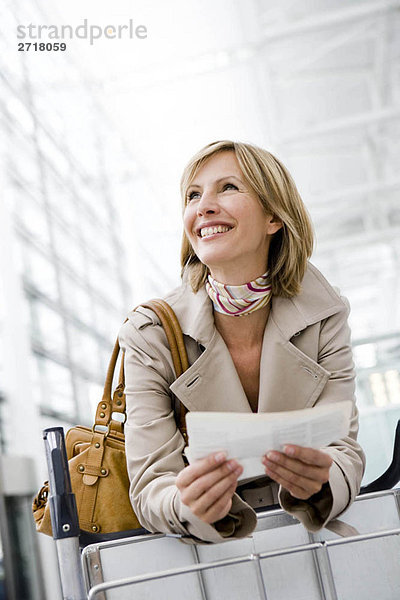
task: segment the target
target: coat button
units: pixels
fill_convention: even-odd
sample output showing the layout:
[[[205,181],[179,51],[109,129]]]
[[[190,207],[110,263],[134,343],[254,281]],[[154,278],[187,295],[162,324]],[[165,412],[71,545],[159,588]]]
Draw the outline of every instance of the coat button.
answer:
[[[296,332],[293,336],[294,337],[296,337],[300,335],[301,331]]]

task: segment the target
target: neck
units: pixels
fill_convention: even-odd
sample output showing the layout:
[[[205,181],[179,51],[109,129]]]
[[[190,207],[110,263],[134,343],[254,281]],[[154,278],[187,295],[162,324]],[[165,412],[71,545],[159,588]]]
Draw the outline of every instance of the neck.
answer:
[[[251,268],[244,269],[243,266],[235,265],[235,268],[229,269],[218,268],[214,270],[208,269],[208,272],[212,278],[223,284],[230,285],[242,285],[259,277],[268,270],[268,261],[267,263],[257,266],[251,265]]]
[[[214,310],[214,320],[216,328],[222,336],[228,348],[239,349],[249,349],[261,345],[265,328],[270,312],[270,302],[268,305],[257,310],[243,317],[234,317],[220,313]]]

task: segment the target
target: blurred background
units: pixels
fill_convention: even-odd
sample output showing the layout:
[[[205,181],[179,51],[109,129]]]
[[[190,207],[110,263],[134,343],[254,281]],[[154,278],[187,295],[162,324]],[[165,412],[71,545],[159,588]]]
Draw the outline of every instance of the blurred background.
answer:
[[[3,0],[0,7],[1,41],[0,64],[0,436],[1,458],[0,497],[1,549],[0,598],[5,598],[5,573],[9,600],[60,598],[53,540],[35,534],[30,509],[32,496],[46,478],[41,430],[50,426],[92,425],[112,347],[125,314],[139,302],[163,295],[180,284],[179,252],[182,232],[179,179],[185,163],[195,151],[207,143],[223,138],[252,142],[273,151],[291,171],[314,222],[317,241],[312,262],[351,300],[350,321],[357,373],[357,396],[360,413],[360,441],[368,455],[364,484],[379,476],[390,464],[395,426],[400,416],[400,1],[334,0],[125,0],[80,2]],[[84,22],[102,27],[132,23],[147,27],[147,38],[89,39],[17,39],[17,25],[79,26]],[[20,42],[65,41],[66,51],[17,50]]]

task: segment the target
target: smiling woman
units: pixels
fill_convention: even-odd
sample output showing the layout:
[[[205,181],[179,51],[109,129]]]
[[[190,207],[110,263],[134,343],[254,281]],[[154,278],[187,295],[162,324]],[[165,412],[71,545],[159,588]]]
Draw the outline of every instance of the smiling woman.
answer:
[[[148,309],[133,311],[120,332],[120,343],[125,352],[127,414],[126,445],[132,505],[142,525],[150,531],[177,533],[193,541],[215,542],[246,536],[256,527],[256,509],[278,502],[313,532],[327,525],[341,530],[333,520],[349,506],[358,493],[365,465],[364,454],[357,442],[358,414],[354,397],[354,375],[348,323],[349,304],[310,262],[314,238],[310,219],[290,174],[278,159],[267,151],[249,144],[220,140],[201,149],[186,166],[181,181],[183,224],[184,228],[181,253],[182,285],[164,296],[176,314],[182,328],[190,364],[188,371],[176,379],[166,337],[156,316]],[[228,460],[224,453],[209,456],[185,467],[182,455],[185,442],[175,422],[172,408],[175,397],[189,410],[249,412],[270,412],[299,409],[348,399],[354,403],[349,435],[323,449],[287,445],[279,452],[266,451],[261,459],[266,475],[238,483],[243,467],[234,459]]]
[[[184,269],[189,264],[190,281],[194,291],[204,284],[208,276],[207,266],[196,253],[195,248],[196,242],[188,229],[190,222],[197,207],[203,208],[205,202],[212,202],[217,198],[224,203],[233,202],[233,210],[245,210],[251,206],[249,221],[246,225],[246,232],[242,226],[243,237],[252,239],[253,235],[260,228],[266,228],[266,239],[262,238],[261,242],[268,250],[257,253],[257,262],[269,263],[270,275],[274,294],[290,296],[299,291],[299,285],[305,270],[307,259],[311,256],[313,245],[313,233],[310,219],[291,176],[281,162],[268,152],[249,145],[230,142],[217,142],[207,146],[194,156],[185,169],[181,181],[185,231],[183,237],[181,260]],[[227,221],[220,216],[220,221],[209,217],[204,218],[204,224],[224,223],[233,227],[232,219]],[[202,185],[202,179],[211,179],[207,187]],[[218,178],[215,173],[227,173],[224,177]],[[208,207],[209,214],[213,214],[212,207]],[[256,275],[261,272],[256,264]],[[203,224],[198,220],[196,227]],[[240,263],[245,263],[245,256]],[[235,271],[240,272],[239,266]]]
[[[207,266],[213,277],[220,281],[236,285],[253,279],[266,270],[269,247],[272,236],[282,227],[282,223],[266,212],[256,194],[241,174],[240,165],[234,153],[226,151],[218,153],[209,160],[200,170],[186,193],[187,200],[184,212],[184,221],[185,233],[199,262]],[[233,173],[222,178],[217,176],[222,172]],[[216,233],[220,224],[222,233]],[[228,231],[222,232],[223,224]],[[194,186],[197,191],[190,191]]]

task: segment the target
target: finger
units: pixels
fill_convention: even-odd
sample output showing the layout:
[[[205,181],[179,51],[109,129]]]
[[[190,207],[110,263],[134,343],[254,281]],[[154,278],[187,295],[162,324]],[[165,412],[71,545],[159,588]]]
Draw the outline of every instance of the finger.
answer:
[[[182,486],[177,480],[177,486],[179,490],[180,488],[182,501],[186,504],[190,504],[200,498],[203,494],[207,492],[216,484],[223,479],[232,475],[239,466],[239,464],[234,459],[225,462],[217,468],[210,472],[202,475],[193,481],[187,486]]]
[[[229,512],[232,506],[232,501],[234,490],[235,489],[228,490],[226,494],[222,497],[208,510],[203,519],[208,523],[212,524],[221,519],[225,517]]]
[[[266,474],[291,492],[293,492],[296,497],[304,499],[308,498],[312,495],[320,491],[322,487],[322,482],[320,481],[312,480],[302,476],[300,476],[274,463],[270,463],[269,465],[266,465]]]
[[[293,445],[286,445],[284,448],[284,454],[291,457],[296,458],[306,463],[322,467],[330,467],[333,461],[329,454],[321,450]]]
[[[299,499],[306,500],[310,498],[315,492],[311,492],[291,482],[286,480],[285,478],[274,473],[267,468],[266,469],[266,473],[279,484],[285,489],[294,497]]]
[[[305,463],[297,459],[290,458],[279,452],[271,451],[262,460],[263,464],[268,465],[276,464],[281,466],[292,472],[309,479],[318,481],[325,483],[329,477],[329,468],[316,466]]]
[[[228,493],[233,494],[233,492],[236,488],[237,480],[243,469],[240,465],[238,468],[223,478],[217,481],[213,486],[208,489],[199,497],[190,504],[192,512],[198,516],[203,515],[216,503],[220,502],[222,497]]]
[[[219,452],[217,453],[213,453],[202,459],[197,460],[180,472],[177,478],[177,486],[181,485],[185,487],[191,484],[196,479],[204,474],[214,470],[224,462],[225,462],[227,457],[225,452]]]
[[[226,491],[214,504],[210,506],[204,515],[202,519],[209,523],[213,523],[218,520],[226,516],[230,510],[232,506],[232,499],[236,488],[236,484],[232,484]]]
[[[329,479],[329,474],[328,470],[322,470],[318,477],[312,478],[302,475],[289,469],[282,465],[266,460],[264,463],[267,468],[272,472],[284,478],[285,480],[314,493],[320,489],[323,483],[327,482]]]

